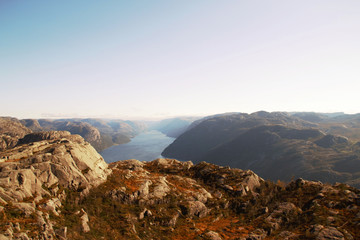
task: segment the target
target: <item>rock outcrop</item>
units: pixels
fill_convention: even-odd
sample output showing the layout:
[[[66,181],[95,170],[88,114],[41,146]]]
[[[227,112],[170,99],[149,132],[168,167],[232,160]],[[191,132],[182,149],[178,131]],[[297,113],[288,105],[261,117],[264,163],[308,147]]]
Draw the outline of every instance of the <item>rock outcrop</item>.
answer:
[[[23,125],[18,119],[9,117],[0,117],[0,134],[4,134],[9,136],[21,138],[27,134],[32,132],[32,131]]]
[[[104,160],[89,143],[85,142],[81,136],[77,135],[72,135],[68,132],[64,131],[61,132],[53,131],[51,132],[32,133],[25,136],[21,139],[16,147],[0,152],[0,204],[11,206],[18,211],[23,214],[25,218],[32,216],[38,219],[38,225],[43,236],[47,239],[52,239],[56,235],[46,214],[51,213],[56,216],[59,216],[62,203],[66,198],[66,191],[69,190],[79,192],[81,196],[85,196],[92,187],[96,186],[105,181],[107,177],[111,172]],[[42,212],[46,213],[44,218]]]
[[[2,151],[10,148],[15,147],[18,142],[19,139],[32,132],[32,131],[23,125],[18,119],[9,117],[0,117],[0,151]]]

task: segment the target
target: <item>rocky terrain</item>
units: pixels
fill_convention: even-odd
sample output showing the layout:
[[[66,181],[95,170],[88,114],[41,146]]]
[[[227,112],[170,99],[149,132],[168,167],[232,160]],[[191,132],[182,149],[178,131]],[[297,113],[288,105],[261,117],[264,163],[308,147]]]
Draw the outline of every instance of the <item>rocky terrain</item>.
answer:
[[[226,167],[204,162],[194,164],[190,161],[184,162],[173,159],[159,159],[149,162],[141,162],[135,159],[116,162],[107,165],[94,148],[79,135],[72,135],[67,131],[49,131],[47,132],[25,133],[23,137],[18,137],[16,144],[0,151],[0,239],[142,239],[206,239],[210,240],[233,239],[247,240],[262,239],[342,239],[347,240],[360,239],[360,190],[347,184],[339,183],[332,185],[314,181],[295,179],[288,183],[265,180],[250,170]],[[261,126],[253,130],[265,134],[264,142],[280,138],[302,140],[310,135],[322,144],[344,143],[342,138],[320,140],[328,135],[320,131],[313,130],[304,132],[283,126]],[[9,136],[20,130],[20,125],[3,133]]]
[[[165,149],[162,155],[168,157],[184,160],[190,160],[195,163],[206,161],[216,164],[245,169],[251,169],[265,179],[289,181],[293,178],[303,178],[331,183],[343,182],[360,187],[360,144],[356,134],[360,125],[357,116],[337,116],[333,118],[323,115],[312,113],[299,113],[292,115],[285,113],[277,113],[258,112],[251,114],[236,113],[213,116],[194,122],[185,133],[180,136],[169,146]],[[341,127],[347,131],[340,131]],[[342,132],[344,136],[338,134]]]
[[[172,159],[157,159],[151,162],[141,162],[137,160],[126,160],[110,164],[108,169],[96,168],[100,171],[95,185],[103,182],[87,191],[80,188],[81,184],[73,185],[61,177],[53,183],[42,181],[46,185],[32,197],[7,199],[1,202],[1,232],[0,239],[210,239],[214,240],[231,239],[360,239],[360,191],[345,184],[330,185],[298,179],[287,184],[265,181],[249,170],[232,169],[203,162],[195,165],[190,162],[182,162]],[[11,185],[11,189],[22,188],[28,178],[17,178],[17,185]],[[79,183],[88,179],[79,177]],[[105,182],[103,178],[112,170]],[[31,171],[38,173],[36,166]],[[42,199],[38,196],[43,195]]]
[[[24,126],[18,119],[9,117],[0,117],[0,151],[16,146],[17,143],[19,139],[23,137],[27,134],[32,132],[32,131]]]
[[[63,227],[56,228],[52,222],[50,216],[60,216],[62,203],[67,197],[69,191],[77,192],[81,196],[88,194],[90,189],[105,181],[111,171],[96,150],[79,135],[71,135],[68,131],[56,132],[31,133],[24,136],[14,148],[0,152],[0,178],[1,232],[0,239],[63,239],[67,229]]]

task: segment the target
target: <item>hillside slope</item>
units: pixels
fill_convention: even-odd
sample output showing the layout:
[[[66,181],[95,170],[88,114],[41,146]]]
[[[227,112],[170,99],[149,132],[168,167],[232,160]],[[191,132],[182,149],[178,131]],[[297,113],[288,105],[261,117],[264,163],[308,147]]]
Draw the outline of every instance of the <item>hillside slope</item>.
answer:
[[[338,181],[346,182],[355,186],[360,186],[360,149],[357,139],[349,139],[345,137],[329,134],[330,130],[325,128],[325,123],[320,123],[326,116],[320,117],[312,114],[308,116],[301,115],[304,119],[285,113],[274,113],[259,112],[251,114],[238,113],[219,115],[198,121],[163,151],[162,156],[185,160],[190,160],[197,163],[205,160],[215,164],[254,170],[265,179],[290,181],[294,177],[299,177],[333,183]],[[313,122],[305,121],[312,120]]]

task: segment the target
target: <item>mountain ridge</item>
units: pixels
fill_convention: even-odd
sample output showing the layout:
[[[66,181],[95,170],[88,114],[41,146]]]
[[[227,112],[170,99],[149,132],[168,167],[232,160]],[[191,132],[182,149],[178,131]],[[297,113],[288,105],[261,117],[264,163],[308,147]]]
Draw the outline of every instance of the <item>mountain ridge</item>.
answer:
[[[300,114],[305,120],[287,113],[276,112],[272,113],[262,111],[251,114],[237,113],[222,114],[205,118],[193,123],[184,134],[180,136],[162,152],[162,156],[184,160],[190,160],[197,163],[205,160],[212,163],[245,169],[252,169],[265,179],[289,181],[294,177],[300,177],[332,183],[339,182],[346,182],[355,186],[360,186],[360,170],[357,165],[360,160],[358,140],[355,136],[360,132],[356,123],[358,115],[352,115],[345,117],[341,115],[341,121],[337,118],[333,119],[324,115],[321,122],[319,114],[309,113],[313,122],[309,121],[308,113]],[[341,130],[334,128],[344,124],[348,125],[345,132],[346,137],[336,135]],[[347,167],[340,167],[342,165]]]

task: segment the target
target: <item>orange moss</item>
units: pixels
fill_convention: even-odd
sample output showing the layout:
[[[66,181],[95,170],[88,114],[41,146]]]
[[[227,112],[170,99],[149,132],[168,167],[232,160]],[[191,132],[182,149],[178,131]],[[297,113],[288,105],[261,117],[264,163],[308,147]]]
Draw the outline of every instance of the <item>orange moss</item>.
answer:
[[[189,182],[183,181],[179,181],[179,178],[177,178],[173,176],[169,175],[168,177],[167,175],[167,181],[172,184],[175,188],[181,192],[191,191],[194,192],[199,192],[199,190],[188,183]]]
[[[225,239],[236,239],[243,236],[244,237],[248,235],[248,233],[255,229],[251,226],[241,226],[239,223],[239,219],[235,217],[222,218],[216,221],[215,222],[213,216],[207,216],[196,221],[195,226],[203,233],[210,231],[218,232],[224,240]]]

